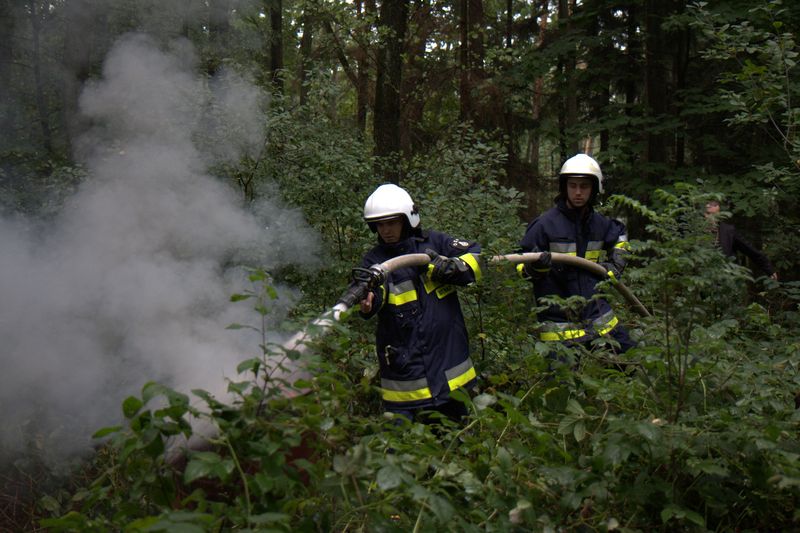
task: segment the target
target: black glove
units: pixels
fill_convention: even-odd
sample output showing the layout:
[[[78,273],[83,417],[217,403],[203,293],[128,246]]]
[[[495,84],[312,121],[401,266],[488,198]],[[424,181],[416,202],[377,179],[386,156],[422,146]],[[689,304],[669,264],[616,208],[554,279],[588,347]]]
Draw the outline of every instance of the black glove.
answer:
[[[611,277],[616,280],[619,280],[621,276],[621,273],[618,267],[614,263],[608,262],[600,262],[599,265],[605,269],[607,276]]]
[[[431,249],[426,249],[425,253],[431,258],[430,265],[432,265],[432,269],[430,269],[430,277],[432,281],[439,282],[445,282],[449,280],[454,276],[467,270],[467,265],[462,260],[439,255],[437,252]]]
[[[524,274],[528,277],[542,276],[547,271],[551,268],[552,262],[552,257],[550,252],[540,252],[539,258],[536,261],[524,263],[523,270]]]

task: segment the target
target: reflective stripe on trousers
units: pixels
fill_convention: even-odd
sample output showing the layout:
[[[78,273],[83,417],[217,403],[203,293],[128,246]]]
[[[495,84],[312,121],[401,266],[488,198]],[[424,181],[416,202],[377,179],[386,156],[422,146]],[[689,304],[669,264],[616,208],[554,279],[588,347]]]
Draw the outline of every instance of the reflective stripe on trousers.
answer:
[[[605,335],[611,331],[619,322],[613,311],[609,311],[593,321],[591,325],[591,329],[582,329],[577,324],[571,323],[565,323],[549,322],[543,325],[538,337],[544,341],[564,341],[577,339],[595,333],[600,336]]]

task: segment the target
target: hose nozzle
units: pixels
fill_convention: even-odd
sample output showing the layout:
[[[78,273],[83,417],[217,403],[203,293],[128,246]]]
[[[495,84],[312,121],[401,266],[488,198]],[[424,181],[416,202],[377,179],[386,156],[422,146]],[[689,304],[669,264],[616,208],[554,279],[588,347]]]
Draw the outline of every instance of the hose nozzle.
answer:
[[[352,269],[351,275],[352,281],[349,287],[339,299],[337,304],[343,304],[349,308],[355,305],[365,298],[369,292],[383,284],[386,278],[386,270],[378,263],[367,268],[357,267]]]

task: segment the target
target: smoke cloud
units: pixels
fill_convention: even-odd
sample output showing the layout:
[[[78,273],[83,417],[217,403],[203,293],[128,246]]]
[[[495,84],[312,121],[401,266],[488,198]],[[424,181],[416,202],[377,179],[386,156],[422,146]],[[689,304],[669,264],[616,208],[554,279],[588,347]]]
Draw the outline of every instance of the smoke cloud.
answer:
[[[229,71],[211,82],[193,72],[196,57],[187,41],[173,43],[164,51],[145,35],[126,35],[112,48],[105,62],[101,79],[84,88],[80,102],[81,112],[94,126],[76,145],[89,177],[54,218],[44,223],[13,215],[0,218],[0,336],[3,340],[0,385],[3,425],[0,435],[0,459],[37,445],[54,460],[89,446],[91,433],[120,419],[120,403],[128,394],[137,394],[145,381],[154,380],[187,392],[191,387],[223,392],[226,378],[236,378],[236,363],[259,354],[258,341],[242,330],[225,330],[227,324],[256,322],[251,304],[229,302],[230,295],[247,287],[241,264],[271,268],[300,263],[316,265],[318,239],[297,211],[280,206],[280,198],[267,198],[253,208],[244,209],[237,192],[207,171],[210,163],[257,155],[264,142],[263,94],[243,78]],[[273,317],[278,321],[293,299],[292,290],[283,287]]]

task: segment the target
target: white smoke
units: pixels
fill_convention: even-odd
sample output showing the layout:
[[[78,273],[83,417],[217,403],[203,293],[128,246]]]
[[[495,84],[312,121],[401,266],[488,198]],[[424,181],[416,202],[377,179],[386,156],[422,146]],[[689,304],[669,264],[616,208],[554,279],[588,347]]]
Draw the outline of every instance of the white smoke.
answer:
[[[227,324],[256,322],[251,304],[229,302],[230,295],[246,288],[244,271],[228,266],[244,263],[269,269],[293,263],[317,261],[318,241],[299,213],[281,206],[278,199],[265,198],[255,209],[243,209],[238,192],[207,172],[209,161],[257,155],[264,142],[263,95],[254,87],[230,72],[210,83],[193,72],[194,53],[185,41],[165,51],[144,35],[127,35],[114,46],[105,61],[102,78],[84,89],[80,102],[82,112],[95,126],[78,144],[89,177],[47,226],[17,217],[0,219],[0,337],[3,341],[0,386],[3,426],[0,436],[0,456],[16,453],[36,441],[57,457],[88,445],[92,431],[118,421],[121,401],[129,394],[137,394],[145,381],[154,380],[187,392],[193,387],[218,392],[225,389],[225,378],[236,378],[236,363],[260,355],[258,341],[241,330],[225,330]],[[291,289],[281,288],[274,317],[279,320],[292,298]],[[198,141],[215,148],[213,155],[198,150]]]

